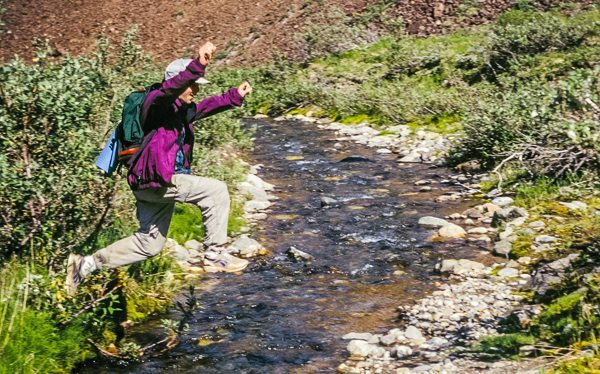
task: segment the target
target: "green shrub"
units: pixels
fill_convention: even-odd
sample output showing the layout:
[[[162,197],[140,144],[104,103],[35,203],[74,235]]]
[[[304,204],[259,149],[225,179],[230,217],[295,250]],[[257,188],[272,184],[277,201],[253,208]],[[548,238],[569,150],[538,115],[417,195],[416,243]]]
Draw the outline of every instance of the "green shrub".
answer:
[[[583,17],[569,20],[557,14],[546,12],[540,12],[516,10],[512,10],[502,14],[498,19],[489,40],[489,64],[497,72],[501,72],[517,61],[521,55],[531,55],[549,51],[562,51],[572,49],[582,44],[590,37],[598,34],[600,21]]]
[[[299,34],[298,43],[302,58],[306,60],[321,56],[327,54],[334,54],[357,47],[358,45],[367,43],[375,40],[376,35],[370,33],[363,24],[355,22],[340,9],[334,7],[316,15],[305,28],[304,32]]]
[[[34,63],[28,64],[18,58],[0,66],[0,171],[3,177],[0,183],[0,213],[4,219],[0,232],[0,256],[31,249],[40,262],[46,262],[55,256],[71,251],[93,239],[102,227],[114,190],[114,179],[102,178],[94,164],[106,131],[112,127],[119,112],[119,106],[125,94],[133,87],[132,83],[150,75],[134,73],[136,69],[147,68],[147,63],[131,41],[135,33],[131,33],[124,41],[120,57],[110,63],[109,46],[101,40],[97,53],[91,56],[54,58],[48,55],[49,50],[46,44],[40,44]]]
[[[535,338],[528,335],[518,334],[506,334],[495,336],[489,336],[482,338],[476,348],[476,349],[484,352],[510,356],[518,354],[521,346],[534,344]]]

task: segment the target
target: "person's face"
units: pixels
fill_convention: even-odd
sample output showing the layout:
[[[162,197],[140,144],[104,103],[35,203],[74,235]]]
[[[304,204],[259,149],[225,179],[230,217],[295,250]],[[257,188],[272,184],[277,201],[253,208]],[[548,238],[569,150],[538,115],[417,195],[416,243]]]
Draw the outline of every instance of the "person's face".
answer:
[[[179,99],[186,103],[186,104],[190,104],[199,90],[199,86],[197,83],[193,83],[193,84],[189,86],[179,95]]]

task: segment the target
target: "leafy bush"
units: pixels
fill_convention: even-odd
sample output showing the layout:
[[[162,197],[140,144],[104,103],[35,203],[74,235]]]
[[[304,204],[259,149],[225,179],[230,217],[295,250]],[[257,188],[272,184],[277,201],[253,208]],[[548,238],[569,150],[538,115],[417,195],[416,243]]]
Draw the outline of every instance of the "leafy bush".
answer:
[[[508,90],[481,100],[478,106],[472,108],[464,123],[466,136],[456,143],[450,154],[449,161],[454,164],[473,159],[480,160],[485,168],[491,168],[501,161],[510,159],[520,162],[533,177],[545,175],[558,178],[586,170],[597,174],[600,164],[600,149],[597,141],[600,128],[598,121],[594,119],[594,113],[587,108],[586,99],[596,100],[600,97],[598,72],[582,69],[570,73],[567,77],[551,85],[544,82],[532,82],[516,84],[515,80],[507,79],[504,87],[517,87],[514,91]]]
[[[304,60],[312,59],[326,54],[337,53],[357,47],[359,45],[374,41],[377,35],[373,32],[370,32],[363,24],[355,22],[341,10],[337,8],[331,8],[320,14],[305,28],[303,33],[299,34],[298,42],[301,53]]]
[[[516,10],[512,10],[501,15],[492,31],[489,42],[489,65],[500,72],[519,60],[519,56],[537,54],[549,51],[562,51],[572,49],[582,44],[590,37],[598,34],[600,21],[583,17],[568,20],[564,17],[554,13]]]
[[[123,97],[141,80],[146,80],[152,74],[135,72],[147,71],[148,63],[132,41],[136,32],[130,32],[124,41],[119,58],[111,62],[110,46],[104,41],[100,41],[97,52],[92,56],[52,58],[47,45],[40,42],[33,63],[27,63],[19,58],[0,66],[0,171],[3,177],[0,183],[0,213],[4,219],[0,232],[0,256],[31,248],[40,262],[46,262],[94,240],[102,226],[115,189],[114,179],[103,179],[93,163],[104,140],[104,134],[117,122]]]
[[[503,335],[483,337],[480,341],[477,348],[483,352],[494,353],[502,355],[515,355],[519,353],[519,348],[524,345],[534,344],[535,340],[534,337],[520,334],[503,334]]]

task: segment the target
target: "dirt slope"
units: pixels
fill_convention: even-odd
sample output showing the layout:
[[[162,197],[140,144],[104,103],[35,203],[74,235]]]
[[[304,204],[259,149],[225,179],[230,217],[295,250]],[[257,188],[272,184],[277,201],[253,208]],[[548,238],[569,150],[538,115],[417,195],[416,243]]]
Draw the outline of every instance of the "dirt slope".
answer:
[[[294,57],[293,37],[315,14],[335,6],[352,15],[370,5],[376,4],[380,0],[251,0],[226,1],[222,0],[130,0],[126,1],[110,0],[4,0],[6,11],[0,17],[5,24],[0,35],[0,61],[6,61],[16,54],[31,58],[31,41],[37,37],[48,38],[57,53],[79,54],[90,50],[97,36],[104,35],[115,41],[119,41],[125,31],[135,24],[140,25],[140,42],[146,51],[151,51],[160,61],[190,55],[197,45],[206,40],[214,41],[220,48],[230,50],[228,62],[243,65],[251,65],[270,59],[274,50]],[[426,35],[488,22],[512,4],[513,0],[399,0],[392,5],[391,14],[404,20],[410,33],[421,35]],[[538,0],[537,4],[543,8],[565,2],[554,0]],[[590,4],[594,0],[581,0],[573,3]]]

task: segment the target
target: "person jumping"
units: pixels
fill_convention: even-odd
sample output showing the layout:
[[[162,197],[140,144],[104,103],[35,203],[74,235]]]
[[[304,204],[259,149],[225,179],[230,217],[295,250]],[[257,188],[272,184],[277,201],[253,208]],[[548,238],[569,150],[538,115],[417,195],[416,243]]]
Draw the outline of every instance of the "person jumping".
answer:
[[[161,87],[148,93],[141,107],[141,121],[145,134],[140,151],[134,157],[126,177],[136,199],[137,217],[141,226],[136,232],[88,256],[70,253],[67,264],[66,290],[72,295],[86,276],[98,269],[119,267],[150,258],[158,254],[164,246],[176,202],[193,204],[199,207],[202,213],[205,232],[203,266],[207,272],[239,272],[248,265],[248,261],[228,254],[223,247],[227,240],[227,226],[230,207],[230,199],[226,184],[214,179],[191,175],[192,153],[194,141],[194,131],[193,122],[228,109],[241,106],[245,96],[253,90],[248,81],[220,95],[209,97],[197,103],[193,101],[199,90],[199,84],[209,82],[202,77],[216,49],[212,43],[207,42],[198,49],[196,59],[176,59],[167,66]]]

